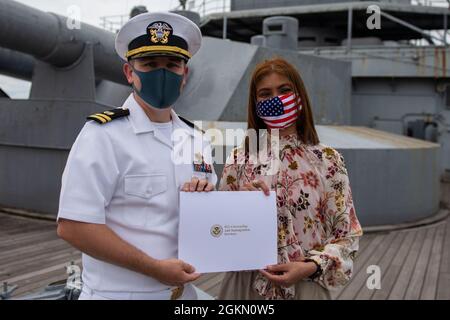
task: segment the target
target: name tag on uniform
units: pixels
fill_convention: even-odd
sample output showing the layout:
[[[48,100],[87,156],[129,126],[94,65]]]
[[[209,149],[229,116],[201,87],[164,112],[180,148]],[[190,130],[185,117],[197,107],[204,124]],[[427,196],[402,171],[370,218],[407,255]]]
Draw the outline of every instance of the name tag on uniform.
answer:
[[[212,174],[212,166],[204,161],[204,157],[199,154],[196,154],[196,159],[193,163],[193,166],[194,176],[204,178],[208,176],[208,174]]]
[[[212,173],[212,170],[211,165],[209,165],[203,162],[204,163],[198,164],[195,163],[193,164],[194,168],[194,172],[211,173]]]

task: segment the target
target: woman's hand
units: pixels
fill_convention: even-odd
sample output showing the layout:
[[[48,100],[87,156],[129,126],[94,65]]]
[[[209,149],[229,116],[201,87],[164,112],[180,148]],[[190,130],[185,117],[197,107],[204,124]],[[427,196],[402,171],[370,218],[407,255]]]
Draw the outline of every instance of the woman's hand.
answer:
[[[301,280],[310,276],[316,271],[317,266],[312,262],[295,261],[297,262],[291,262],[284,264],[280,264],[276,265],[268,266],[266,270],[260,270],[261,273],[269,280],[277,285],[284,287],[288,287],[296,283]]]
[[[187,192],[200,192],[204,191],[207,192],[212,191],[215,189],[214,185],[206,180],[201,180],[196,177],[193,177],[190,182],[186,182],[183,186],[182,191]]]
[[[266,185],[264,181],[260,180],[255,180],[250,183],[245,184],[244,186],[239,189],[242,191],[257,191],[262,190],[266,196],[270,195],[270,190],[268,186]]]

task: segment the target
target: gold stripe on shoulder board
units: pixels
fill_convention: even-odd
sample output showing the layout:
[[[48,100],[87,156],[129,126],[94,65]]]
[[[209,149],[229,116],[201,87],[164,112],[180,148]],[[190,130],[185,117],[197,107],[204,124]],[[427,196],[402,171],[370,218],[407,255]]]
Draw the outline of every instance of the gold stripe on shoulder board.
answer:
[[[103,118],[96,115],[92,115],[88,117],[90,118],[94,118],[100,120],[102,124],[106,123],[107,121]]]
[[[113,119],[108,116],[104,114],[100,113],[96,114],[96,115],[103,118],[107,121],[110,122],[108,121],[113,121],[111,120]]]

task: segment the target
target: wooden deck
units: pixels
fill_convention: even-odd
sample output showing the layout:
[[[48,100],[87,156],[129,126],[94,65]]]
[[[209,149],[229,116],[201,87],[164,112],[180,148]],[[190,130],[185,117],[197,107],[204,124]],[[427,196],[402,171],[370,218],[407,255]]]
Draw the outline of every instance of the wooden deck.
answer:
[[[355,271],[351,282],[341,291],[334,293],[335,299],[450,299],[450,216],[443,221],[423,227],[380,233],[373,233],[363,236],[360,243],[360,251],[355,263]],[[13,297],[18,297],[39,291],[49,283],[67,278],[65,268],[72,261],[79,265],[81,261],[81,254],[56,236],[56,226],[54,222],[19,217],[0,213],[0,283],[6,281],[10,284],[18,285],[18,289],[14,292]],[[209,274],[201,277],[195,284],[213,296],[217,296],[223,274]],[[366,285],[368,274],[366,268],[371,265],[378,265],[381,269],[381,290],[369,290]]]

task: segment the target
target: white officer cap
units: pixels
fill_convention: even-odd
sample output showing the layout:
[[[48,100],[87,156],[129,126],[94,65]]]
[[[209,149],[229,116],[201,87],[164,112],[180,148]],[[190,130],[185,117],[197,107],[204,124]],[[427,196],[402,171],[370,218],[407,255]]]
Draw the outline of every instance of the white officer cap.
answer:
[[[124,25],[116,36],[115,45],[116,51],[121,58],[126,61],[135,58],[154,55],[164,55],[177,56],[182,58],[188,60],[198,51],[201,45],[202,36],[200,30],[196,24],[187,18],[178,14],[166,12],[153,12],[140,14],[131,19]]]

